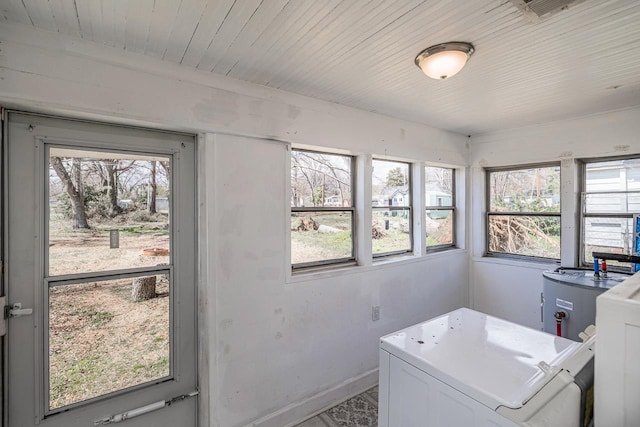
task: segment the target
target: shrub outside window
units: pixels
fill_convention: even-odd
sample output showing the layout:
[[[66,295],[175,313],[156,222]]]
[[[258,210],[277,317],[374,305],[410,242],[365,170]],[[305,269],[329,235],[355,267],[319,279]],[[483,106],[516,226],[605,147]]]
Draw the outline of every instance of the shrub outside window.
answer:
[[[456,244],[455,239],[456,219],[455,210],[455,173],[454,169],[438,167],[425,166],[425,201],[426,217],[425,221],[426,233],[426,243],[427,251],[435,251],[455,247]]]
[[[504,169],[492,169],[487,171],[487,255],[509,255],[523,257],[553,259],[560,260],[560,167],[558,163],[551,165],[535,165]]]
[[[600,252],[631,255],[635,252],[633,241],[635,231],[633,227],[633,213],[640,213],[640,159],[627,158],[622,159],[586,161],[583,165],[583,181],[581,231],[582,236],[581,265],[593,265],[592,252]],[[613,261],[608,261],[608,265],[628,268],[630,264]]]
[[[291,150],[291,262],[293,270],[297,269],[348,263],[355,263],[354,232],[355,210],[353,206],[353,158],[349,156],[302,150]]]
[[[412,252],[412,223],[411,198],[410,165],[407,163],[374,159],[372,163],[373,167],[372,180],[372,249],[373,257],[379,257]]]

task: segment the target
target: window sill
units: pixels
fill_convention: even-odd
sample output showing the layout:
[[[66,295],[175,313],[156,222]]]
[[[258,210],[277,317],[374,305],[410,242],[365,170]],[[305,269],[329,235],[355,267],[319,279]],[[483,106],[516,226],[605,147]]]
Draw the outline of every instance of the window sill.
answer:
[[[542,270],[554,269],[560,266],[560,261],[548,261],[537,259],[533,259],[529,260],[525,259],[494,256],[473,256],[472,262],[515,266],[533,269]]]
[[[418,262],[428,262],[434,260],[468,253],[466,249],[455,248],[453,249],[426,254],[421,256],[409,255],[410,254],[374,260],[371,265],[358,265],[344,266],[328,267],[324,269],[311,271],[301,271],[294,273],[290,273],[287,283],[295,283],[355,274],[364,273],[377,270],[383,268],[397,267]]]

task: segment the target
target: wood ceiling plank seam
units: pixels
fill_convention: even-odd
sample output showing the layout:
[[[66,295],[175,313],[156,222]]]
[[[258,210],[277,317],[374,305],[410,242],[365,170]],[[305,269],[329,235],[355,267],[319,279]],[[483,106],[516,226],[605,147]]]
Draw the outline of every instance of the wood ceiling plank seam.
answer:
[[[379,5],[380,11],[377,7],[370,10],[370,13],[362,17],[356,24],[348,26],[347,30],[339,35],[333,38],[330,43],[326,43],[316,52],[317,56],[322,57],[323,53],[329,50],[328,60],[316,61],[316,55],[306,58],[303,62],[298,64],[297,69],[298,74],[311,77],[308,79],[314,81],[314,75],[323,75],[327,68],[331,69],[334,63],[341,59],[350,52],[358,47],[374,34],[383,30],[386,25],[381,22],[396,15],[401,16],[416,8],[404,9],[410,5],[408,4],[401,8],[397,8],[397,3],[388,3]],[[391,12],[384,15],[383,12]],[[284,86],[288,84],[285,80]],[[359,38],[363,40],[356,41]],[[379,25],[383,25],[381,29]],[[291,90],[295,91],[295,87]]]
[[[531,43],[531,39],[535,41],[535,46],[543,46],[542,49],[549,49],[546,43],[555,40],[559,35],[558,33],[534,29],[534,35],[526,31],[526,28],[520,28],[516,31],[507,29],[503,29],[510,34],[509,41],[509,45],[502,45],[494,48],[488,47],[484,52],[488,55],[500,50],[510,50],[509,46],[514,46],[513,51],[528,51],[528,49],[522,49],[522,45],[527,42]],[[604,21],[601,27],[593,24],[586,26],[580,22],[572,23],[572,27],[563,26],[563,33],[575,33],[577,30],[581,32],[586,31],[598,34],[603,32],[604,27],[619,27],[618,23]],[[490,46],[495,44],[490,42],[496,39],[504,39],[506,34],[495,34],[495,37],[483,39],[485,43]],[[544,38],[539,38],[538,33],[544,34]],[[521,49],[514,49],[519,46]]]
[[[351,69],[348,67],[357,67],[360,69],[368,69],[372,70],[384,64],[391,63],[394,68],[398,60],[404,61],[404,58],[413,63],[414,54],[408,54],[407,50],[414,39],[416,44],[423,39],[424,27],[422,23],[422,17],[419,13],[408,21],[413,24],[402,23],[400,28],[403,28],[403,37],[387,34],[376,43],[379,45],[377,50],[381,52],[379,56],[366,55],[362,58],[355,55],[348,59],[340,65],[347,69]],[[441,23],[445,26],[451,25],[447,19]],[[386,51],[395,52],[390,55],[383,56]],[[396,46],[401,46],[405,51],[399,50]],[[457,18],[450,17],[451,21]],[[473,21],[473,16],[468,18]],[[404,31],[405,27],[411,28]],[[342,79],[338,78],[338,82]],[[361,50],[366,52],[366,49]]]
[[[24,4],[21,0],[4,0],[1,7],[4,15],[8,21],[12,21],[27,25],[34,25]]]
[[[288,2],[279,14],[266,26],[261,34],[253,41],[249,47],[249,53],[242,63],[238,63],[238,66],[234,66],[229,75],[234,78],[249,81],[247,76],[254,71],[253,66],[257,63],[261,63],[262,58],[270,56],[270,51],[275,45],[279,44],[284,34],[289,34],[288,29],[297,19],[295,14],[302,14],[310,7],[311,3],[307,2],[293,0]]]
[[[269,0],[269,8],[263,6],[266,1],[263,0],[253,14],[247,21],[241,31],[231,44],[225,53],[214,67],[212,71],[217,74],[222,74],[228,76],[234,66],[245,59],[250,57],[258,52],[251,47],[269,25],[283,10],[291,0]]]
[[[282,32],[280,36],[271,45],[264,53],[260,59],[261,67],[253,67],[253,64],[258,63],[257,59],[250,67],[256,70],[248,75],[245,80],[258,84],[265,85],[268,80],[272,77],[271,70],[273,64],[278,62],[296,43],[298,39],[290,36],[292,34],[298,34],[307,30],[306,29],[312,26],[315,18],[322,15],[321,11],[335,8],[340,0],[333,0],[322,2],[303,2],[309,6],[301,11],[303,11],[301,16],[297,18],[293,15],[286,32]]]
[[[512,45],[521,45],[523,41],[527,41],[534,38],[530,32],[526,32],[529,28],[518,27],[515,31],[510,31],[510,28],[500,29],[501,32],[487,33],[484,40],[490,47],[494,43],[489,43],[497,39],[502,39],[506,36],[502,33],[507,32],[510,34],[509,41]],[[563,25],[563,33],[579,31],[583,31],[587,29],[591,29],[592,25],[586,26],[581,22],[573,22],[571,28],[567,25]],[[536,31],[535,36],[539,32],[547,35],[546,41],[552,40],[558,36],[558,32],[551,33],[542,29],[533,28],[532,31]],[[489,48],[488,52],[492,52],[500,48]]]
[[[188,51],[190,46],[194,39],[194,37],[198,30],[200,23],[201,23],[202,15],[201,15],[197,22],[195,27],[183,52],[182,56],[179,61],[180,64],[182,64]],[[204,12],[204,8],[202,12],[203,14]],[[206,4],[205,7],[206,9]]]
[[[181,63],[194,68],[199,68],[199,65],[207,50],[213,42],[214,38],[219,31],[224,21],[230,13],[237,0],[220,0],[215,3],[211,1],[207,3],[206,7],[196,29],[186,50]]]
[[[235,2],[233,6],[221,24],[219,29],[211,41],[197,67],[206,71],[211,71],[218,61],[221,56],[226,52],[229,46],[237,36],[246,23],[249,18],[258,8],[262,0],[242,0]]]
[[[101,14],[103,31],[104,43],[110,46],[115,46],[115,25],[114,21],[115,17],[114,13],[113,2],[101,1]]]
[[[539,88],[545,90],[534,90],[524,87],[515,91],[511,91],[512,95],[508,96],[496,96],[500,101],[501,106],[511,110],[521,108],[530,109],[529,106],[539,106],[544,101],[542,109],[547,110],[556,102],[563,104],[570,104],[575,102],[579,102],[578,99],[586,94],[591,93],[602,92],[602,90],[595,91],[585,90],[574,91],[571,97],[567,96],[568,91],[563,91],[564,96],[560,94],[554,89],[561,85],[557,83],[551,83]],[[553,96],[548,96],[549,93]]]
[[[167,41],[167,48],[162,59],[176,63],[180,63],[184,58],[187,49],[196,32],[207,5],[207,0],[194,0],[190,2],[183,1],[180,6],[170,37]]]
[[[280,77],[284,70],[293,70],[297,69],[299,58],[313,56],[317,47],[323,43],[325,38],[329,35],[346,20],[350,10],[358,6],[358,2],[343,2],[333,9],[326,15],[312,28],[297,41],[298,47],[294,53],[281,59],[274,67],[272,71],[272,78],[268,85],[279,89],[287,75]]]
[[[149,30],[154,3],[154,0],[137,0],[128,2],[127,15],[127,19],[125,31],[125,50],[140,53],[144,53]]]
[[[40,28],[51,31],[58,32],[58,28],[54,18],[48,1],[34,0],[22,0],[34,26]]]
[[[537,50],[531,51],[518,51],[497,72],[501,75],[507,76],[505,82],[515,81],[518,85],[522,81],[523,69],[520,64],[530,55],[538,56],[544,59],[546,65],[540,75],[548,77],[547,73],[551,65],[561,60],[567,58],[573,50],[573,42],[568,41],[565,45],[560,48],[553,50],[545,49],[546,44],[542,44],[536,47]],[[617,38],[609,37],[598,42],[594,42],[590,44],[590,51],[580,56],[571,57],[572,64],[587,63],[597,63],[606,59],[610,56],[616,55],[615,42],[619,42],[620,49],[627,50],[624,46],[629,42],[629,38],[640,34],[640,26],[639,29],[631,33],[622,29]],[[532,74],[532,70],[530,67],[527,71],[527,76],[532,79],[538,76],[538,74]],[[623,58],[623,62],[628,67],[627,58]],[[607,67],[611,67],[611,63],[607,63]],[[580,71],[579,67],[576,72]],[[632,17],[630,21],[634,21]]]
[[[319,9],[310,8],[305,10],[303,15],[299,21],[298,29],[293,33],[296,35],[302,33],[307,33],[312,26],[316,24],[321,17],[338,6],[342,0],[337,1],[323,2],[315,2],[315,5],[320,5]],[[293,37],[289,37],[283,44],[284,48],[280,50],[282,54],[278,56],[273,54],[269,55],[262,55],[268,59],[262,62],[261,69],[269,71],[268,79],[272,76],[276,64],[297,45],[300,39]],[[263,81],[257,82],[251,78],[251,82],[264,85],[267,80],[263,78]]]
[[[484,51],[483,50],[483,52],[484,52]],[[486,53],[486,52],[485,51],[485,53]]]
[[[63,34],[80,38],[81,36],[78,16],[74,0],[49,0],[51,10],[58,27],[58,31]]]
[[[93,34],[92,23],[90,17],[90,12],[88,2],[84,1],[79,1],[75,0],[76,9],[77,11],[81,36],[84,39],[93,41]]]
[[[415,40],[415,44],[426,45],[424,41],[424,34],[425,30],[423,22],[424,18],[420,14],[416,14],[404,22],[396,22],[397,25],[389,31],[383,34],[381,33],[379,39],[374,41],[380,50],[389,50],[393,52],[397,51],[398,46],[405,46],[413,43],[407,43],[407,38],[412,36],[411,41]],[[451,14],[449,15],[444,15],[430,22],[429,33],[434,40],[433,44],[442,42],[440,37],[432,34],[439,34],[445,28],[453,28],[456,22],[460,22],[458,17]],[[422,13],[427,14],[437,13],[437,10],[427,10]],[[469,14],[468,19],[473,21],[475,15]],[[398,34],[393,31],[401,31],[403,34]]]
[[[403,58],[407,58],[407,64],[414,66],[413,61],[415,54],[420,50],[414,49],[410,52],[406,49],[403,51],[398,51],[398,53],[392,56],[385,58],[386,62],[380,63],[377,68],[379,74],[382,78],[386,79],[388,78],[385,72],[396,74],[397,70],[394,67],[397,61]],[[469,37],[463,37],[464,39],[468,39],[472,38],[476,47],[479,43],[475,42],[476,38],[473,36]],[[398,59],[398,55],[402,56]],[[418,70],[417,68],[414,70]]]
[[[332,41],[336,39],[341,39],[346,38],[346,36],[345,32],[341,32],[343,33],[338,33],[334,34]],[[321,57],[322,53],[318,50],[315,54]],[[322,47],[322,48],[326,48],[328,43],[325,43]],[[243,55],[242,58],[246,58],[250,55]],[[381,4],[383,0],[377,0]],[[298,63],[298,68],[300,65],[300,63]],[[214,69],[215,73],[216,69]],[[363,19],[361,20],[364,20],[364,16]]]
[[[321,48],[327,39],[332,40],[332,34],[338,32],[341,25],[345,25],[347,18],[354,8],[363,4],[356,2],[342,2],[323,16],[301,37],[296,40],[296,44],[289,49],[294,51],[282,57],[270,68],[271,78],[267,85],[278,88],[288,76],[284,70],[297,70],[302,58],[307,58],[316,56],[317,60],[321,62],[321,58],[317,58],[316,53],[317,49]]]
[[[104,27],[105,24],[103,19],[102,10],[103,1],[95,2],[97,1],[88,1],[88,6],[89,16],[92,24],[93,40],[94,42],[102,44],[106,44],[106,35],[107,31]]]
[[[235,2],[224,20],[220,23],[220,27],[206,49],[203,56],[198,64],[198,68],[206,71],[211,72],[220,59],[227,51],[229,47],[238,36],[250,18],[262,4],[262,0],[253,0],[251,1],[243,1]]]
[[[528,52],[527,55],[530,55],[531,53],[532,52]],[[485,51],[482,52],[485,54],[487,54],[487,52]],[[556,37],[552,35],[552,36],[549,37],[551,38]],[[544,45],[544,43],[539,44],[542,45]],[[542,48],[545,49],[546,49],[546,45],[545,47]],[[522,51],[522,49],[519,49],[519,51]],[[592,26],[588,27],[591,28],[591,27]],[[629,18],[632,19],[634,18]]]
[[[295,9],[295,5],[300,5],[304,3],[304,2],[287,1],[283,8],[279,12],[269,23],[269,25],[265,26],[261,33],[254,39],[250,46],[253,47],[260,43],[260,41],[268,37],[269,30],[274,30],[280,27],[280,23],[286,22],[287,19]]]
[[[125,49],[126,39],[127,6],[126,2],[120,1],[115,1],[112,3],[113,9],[113,14],[114,18],[113,25],[113,38],[114,46],[120,49]]]
[[[533,27],[534,35],[542,34],[547,36],[542,40],[549,41],[568,33],[573,33],[577,31],[582,32],[594,32],[599,31],[597,22],[602,21],[604,25],[618,25],[610,21],[612,16],[602,17],[586,17],[576,16],[575,19],[563,23],[559,30],[553,31],[544,26],[539,26]],[[521,43],[522,39],[526,39],[531,37],[531,35],[526,33],[524,27],[515,37],[511,37],[510,40],[513,43]],[[619,14],[617,13],[613,13],[612,15]]]
[[[162,59],[167,49],[167,43],[174,29],[176,20],[182,1],[168,0],[155,0],[149,27],[148,37],[145,43],[145,54],[158,59]]]
[[[371,57],[363,59],[355,57],[347,59],[349,61],[340,65],[347,69],[357,66],[362,69],[376,69],[380,67],[389,64],[389,74],[396,76],[399,74],[397,68],[398,61],[405,62],[413,66],[413,62],[414,54],[408,54],[408,45],[413,44],[409,41],[403,51],[393,48],[394,53],[385,57],[381,61]],[[387,74],[383,75],[378,74],[375,78],[377,82],[388,82]],[[416,32],[424,30],[419,30],[404,38],[410,38],[417,41],[423,37]],[[475,15],[470,14],[468,19],[473,22]],[[332,82],[328,81],[327,88],[333,88]],[[446,26],[450,25],[449,20],[441,22]],[[369,91],[371,86],[365,87],[361,91]],[[386,38],[393,43],[402,43],[402,41],[392,41],[388,38]],[[388,49],[380,47],[380,50],[384,52]],[[405,65],[402,69],[408,69]],[[449,19],[455,19],[453,16]],[[337,79],[338,83],[341,81]],[[481,11],[482,9],[476,10]],[[415,28],[420,28],[416,26]]]

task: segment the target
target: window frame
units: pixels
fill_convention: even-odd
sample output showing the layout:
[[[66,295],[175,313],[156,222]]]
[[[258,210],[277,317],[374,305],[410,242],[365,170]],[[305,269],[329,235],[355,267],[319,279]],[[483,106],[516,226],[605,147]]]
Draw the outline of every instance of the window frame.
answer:
[[[385,259],[385,258],[410,254],[414,253],[414,246],[413,207],[414,202],[413,187],[413,164],[410,162],[372,157],[372,166],[374,161],[381,161],[391,163],[406,164],[408,167],[407,175],[408,179],[408,188],[407,192],[409,196],[410,201],[407,206],[373,206],[373,197],[369,204],[372,216],[377,211],[408,211],[409,233],[409,239],[410,245],[409,249],[383,252],[379,253],[375,253],[372,246],[371,251],[372,259],[375,260]],[[369,178],[373,183],[373,166],[372,169],[372,173]],[[373,222],[368,226],[373,227]]]
[[[428,246],[426,242],[427,237],[425,232],[424,240],[425,244],[425,251],[427,254],[431,253],[440,252],[457,248],[457,205],[456,201],[457,193],[456,181],[457,177],[457,168],[450,167],[452,168],[426,164],[423,168],[425,172],[423,195],[425,198],[425,209],[424,214],[425,222],[426,224],[427,211],[431,211],[435,210],[442,211],[451,211],[452,219],[452,243],[450,243]],[[451,170],[452,187],[451,202],[451,206],[434,206],[426,204],[426,168],[438,168],[446,170]]]
[[[593,268],[593,262],[590,263],[586,261],[586,240],[585,236],[586,230],[586,218],[604,218],[629,219],[633,221],[634,213],[585,213],[586,206],[585,199],[588,194],[621,194],[640,193],[640,190],[626,191],[619,190],[613,191],[595,191],[587,192],[586,188],[587,184],[587,164],[629,160],[633,159],[640,161],[640,154],[635,155],[603,157],[579,159],[579,191],[580,196],[579,201],[580,204],[579,209],[579,225],[580,229],[579,234],[579,266],[584,267]],[[611,263],[608,267],[609,271],[629,272],[628,268],[621,267]],[[635,233],[632,229],[631,234]]]
[[[356,157],[351,155],[340,153],[291,147],[289,162],[291,169],[291,161],[294,151],[299,152],[313,153],[323,155],[341,156],[349,158],[350,172],[351,206],[346,207],[326,206],[304,207],[293,207],[289,201],[290,208],[289,211],[289,222],[294,213],[301,212],[350,212],[351,218],[351,256],[347,257],[327,259],[319,261],[312,261],[293,264],[289,258],[292,273],[304,272],[317,269],[348,266],[357,264],[357,232],[356,228],[357,222],[357,210],[355,204],[357,190],[356,185]],[[292,243],[292,234],[289,239],[289,246],[291,249]],[[291,177],[289,177],[289,190],[291,190]]]
[[[490,167],[484,168],[485,176],[485,229],[484,233],[485,247],[484,256],[489,257],[502,258],[534,262],[554,262],[559,263],[561,258],[561,248],[557,258],[553,258],[494,251],[490,251],[490,237],[489,235],[491,216],[514,216],[537,217],[547,217],[558,218],[560,225],[560,245],[562,241],[562,197],[560,197],[560,206],[558,212],[499,212],[491,211],[491,173],[543,168],[550,167],[558,167],[560,176],[560,185],[559,196],[562,192],[562,171],[561,162],[558,161],[554,162],[534,163],[528,164],[512,165],[501,167]]]

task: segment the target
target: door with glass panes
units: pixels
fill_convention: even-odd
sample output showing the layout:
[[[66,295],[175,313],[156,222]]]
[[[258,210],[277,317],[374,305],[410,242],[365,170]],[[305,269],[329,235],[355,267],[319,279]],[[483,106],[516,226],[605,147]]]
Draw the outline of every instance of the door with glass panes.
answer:
[[[5,127],[7,139],[6,162],[5,250],[6,256],[5,280],[10,314],[7,333],[8,390],[8,426],[46,425],[67,427],[110,424],[126,420],[126,426],[196,426],[196,364],[195,235],[195,145],[194,136],[83,122],[10,112]]]

